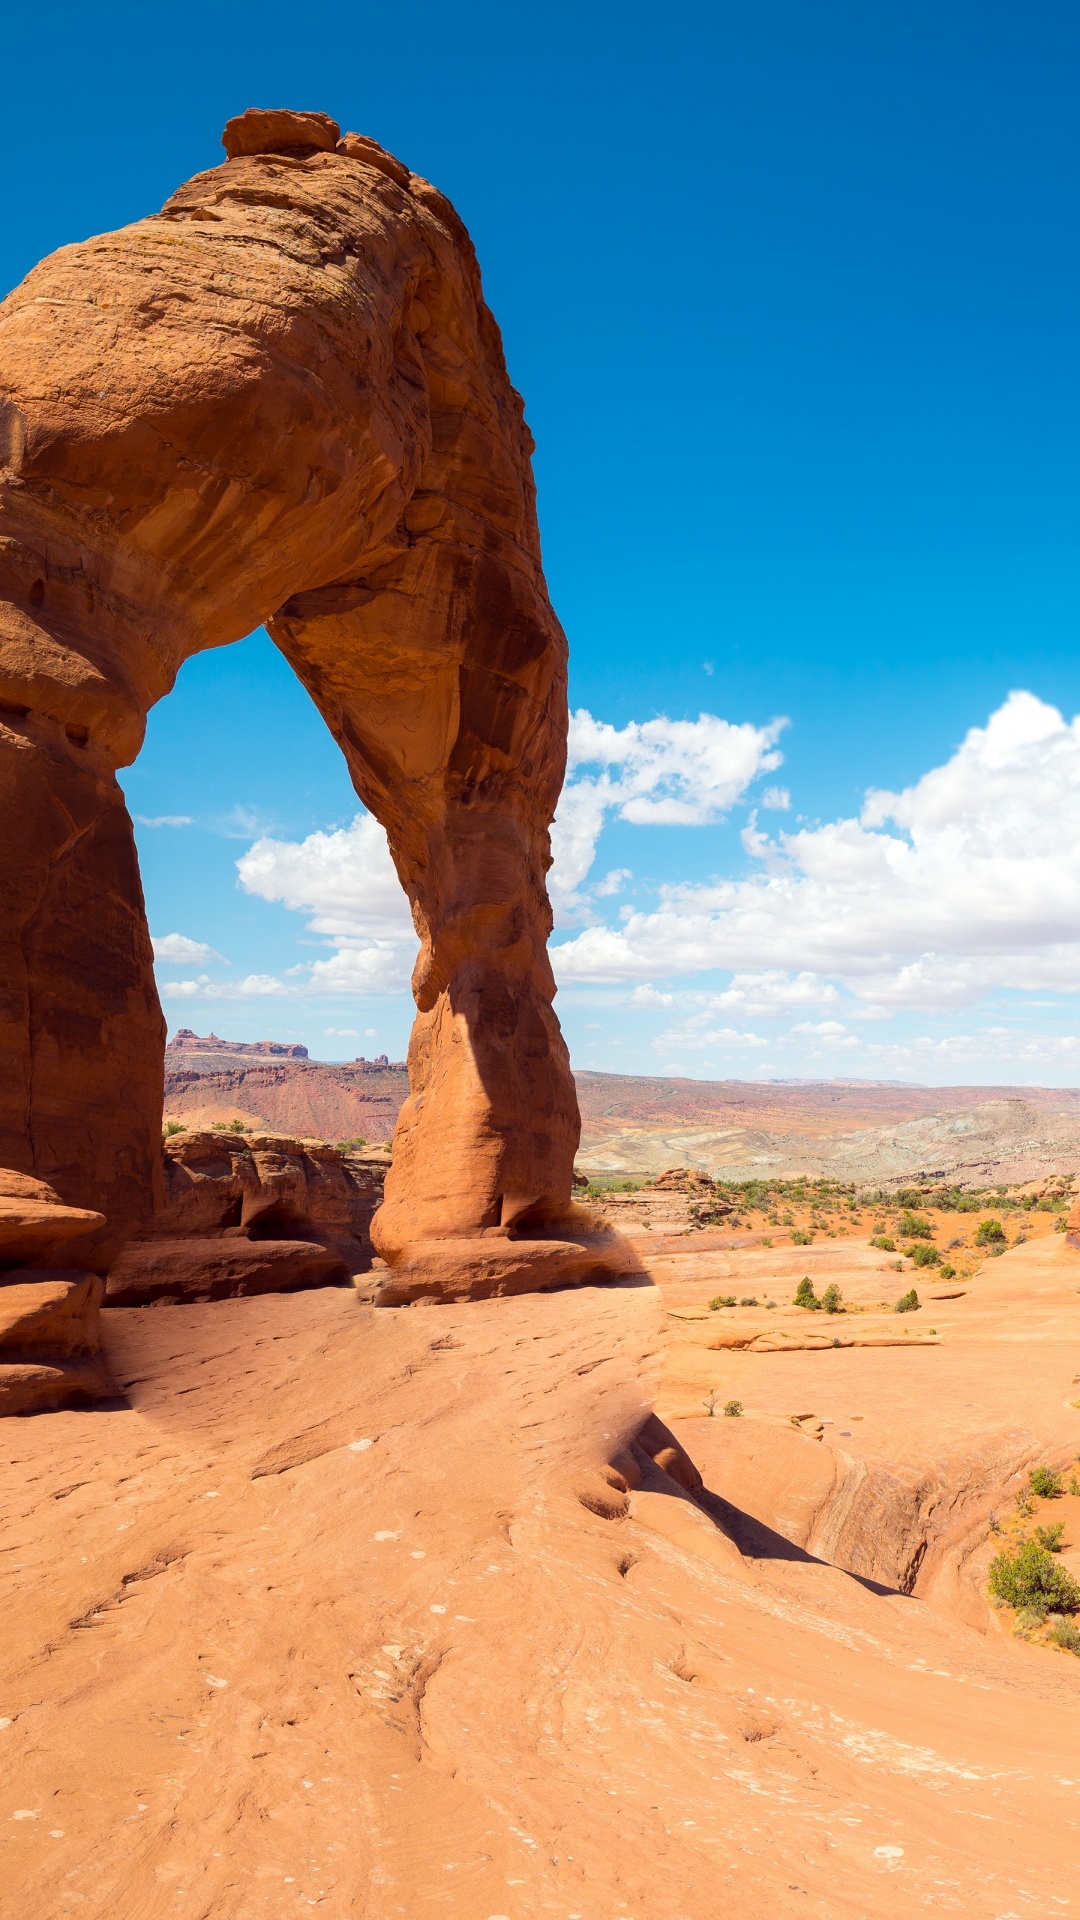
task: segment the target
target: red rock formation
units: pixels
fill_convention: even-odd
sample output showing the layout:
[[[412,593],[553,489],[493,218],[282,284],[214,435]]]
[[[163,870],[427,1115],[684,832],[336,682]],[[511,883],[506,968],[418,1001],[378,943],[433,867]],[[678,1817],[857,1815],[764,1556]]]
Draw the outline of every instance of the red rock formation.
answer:
[[[50,256],[0,307],[0,785],[7,828],[0,857],[0,1165],[48,1179],[67,1203],[105,1213],[107,1226],[74,1245],[81,1265],[102,1269],[157,1205],[163,1035],[132,835],[115,771],[138,754],[148,707],[168,692],[184,659],[266,624],[342,745],[358,795],[384,824],[420,937],[410,1078],[376,1242],[395,1267],[420,1259],[427,1289],[445,1259],[455,1290],[491,1286],[500,1242],[537,1238],[541,1285],[604,1267],[574,1240],[589,1224],[568,1199],[579,1118],[546,955],[548,830],[564,772],[566,646],[545,591],[536,525],[529,438],[465,229],[445,198],[374,144],[317,114],[251,111],[228,125],[225,163],[184,185],[157,215]],[[517,1278],[528,1257],[520,1244],[506,1254]]]
[[[297,1059],[309,1059],[308,1047],[298,1043],[286,1043],[269,1040],[253,1042],[239,1042],[223,1040],[212,1032],[207,1036],[199,1036],[189,1029],[179,1029],[165,1049],[167,1064],[170,1055],[177,1053],[225,1053],[232,1055]]]
[[[137,1305],[164,1298],[179,1300],[213,1299],[344,1283],[373,1266],[369,1224],[382,1196],[388,1155],[380,1149],[348,1154],[320,1142],[212,1131],[171,1136],[163,1145],[165,1204],[148,1229],[124,1248],[107,1277],[106,1305]]]

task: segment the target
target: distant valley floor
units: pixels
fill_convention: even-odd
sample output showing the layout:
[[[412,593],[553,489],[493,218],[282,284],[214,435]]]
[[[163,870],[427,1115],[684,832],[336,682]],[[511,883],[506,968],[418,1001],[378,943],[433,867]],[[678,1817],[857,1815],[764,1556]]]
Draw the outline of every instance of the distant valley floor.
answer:
[[[580,1072],[576,1078],[583,1121],[578,1167],[595,1176],[648,1175],[681,1163],[732,1180],[805,1174],[861,1184],[898,1182],[924,1173],[973,1183],[1018,1182],[1080,1169],[1080,1088],[925,1087],[869,1082],[738,1082]],[[166,1051],[165,1115],[191,1125],[235,1122],[299,1137],[388,1142],[409,1086],[405,1064],[385,1060],[321,1063],[269,1043],[245,1044],[189,1035]]]

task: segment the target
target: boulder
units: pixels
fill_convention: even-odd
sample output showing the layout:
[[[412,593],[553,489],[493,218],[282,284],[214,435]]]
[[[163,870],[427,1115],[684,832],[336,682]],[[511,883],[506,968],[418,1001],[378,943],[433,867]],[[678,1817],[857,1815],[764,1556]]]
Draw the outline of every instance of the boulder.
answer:
[[[5,1272],[0,1285],[0,1416],[45,1411],[102,1397],[112,1390],[100,1356],[99,1317],[103,1283],[100,1276],[78,1272],[23,1269]]]
[[[250,1240],[225,1234],[132,1242],[108,1275],[105,1304],[111,1307],[140,1306],[163,1300],[193,1302],[299,1290],[311,1287],[349,1284],[350,1272],[340,1255],[314,1242],[287,1240]]]

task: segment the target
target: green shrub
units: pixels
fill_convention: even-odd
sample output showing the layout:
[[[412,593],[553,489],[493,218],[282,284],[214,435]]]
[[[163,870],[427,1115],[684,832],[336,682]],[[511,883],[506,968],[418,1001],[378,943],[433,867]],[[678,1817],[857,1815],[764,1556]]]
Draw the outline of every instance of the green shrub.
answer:
[[[1073,1496],[1080,1496],[1080,1482],[1074,1472],[1070,1478],[1068,1489],[1069,1494]]]
[[[1044,1548],[1051,1553],[1060,1552],[1064,1530],[1064,1522],[1057,1522],[1049,1525],[1037,1525],[1034,1530],[1035,1537]]]
[[[917,1268],[934,1267],[940,1265],[941,1257],[936,1248],[923,1243],[916,1243],[904,1251]]]
[[[165,1125],[164,1131],[167,1138],[186,1130],[183,1124],[175,1120],[170,1120]]]
[[[743,1410],[742,1403],[736,1399],[731,1399],[724,1404],[723,1411],[725,1417],[737,1418],[742,1416]]]
[[[805,1229],[795,1228],[791,1235],[792,1243],[796,1245],[803,1246],[812,1244],[813,1236],[811,1232]]]
[[[842,1293],[836,1282],[828,1284],[821,1299],[821,1307],[826,1313],[835,1314],[844,1311],[842,1301]]]
[[[710,1310],[716,1310],[722,1308],[735,1306],[736,1301],[734,1296],[719,1295],[710,1300],[709,1305]]]
[[[932,1238],[935,1230],[924,1215],[917,1215],[905,1210],[900,1216],[897,1226],[897,1231],[903,1238],[927,1240]]]
[[[1029,1482],[1030,1492],[1037,1497],[1049,1499],[1061,1497],[1064,1491],[1060,1476],[1054,1469],[1043,1464],[1032,1469],[1029,1474]]]
[[[1006,1236],[1000,1221],[993,1219],[985,1219],[980,1224],[975,1235],[975,1244],[981,1246],[993,1246],[1005,1242]]]
[[[363,1150],[368,1144],[365,1138],[359,1136],[341,1140],[338,1143],[339,1150],[343,1152]]]
[[[762,1247],[770,1248],[774,1245],[773,1240],[770,1236],[763,1236],[761,1242]]]
[[[940,1269],[940,1278],[947,1280],[956,1276],[956,1269],[949,1263],[943,1263]]]
[[[896,1241],[892,1238],[882,1233],[871,1237],[869,1244],[874,1247],[891,1253],[896,1251]]]
[[[912,1288],[896,1302],[893,1311],[897,1313],[903,1313],[920,1309],[920,1303],[916,1291]]]
[[[1070,1613],[1080,1610],[1080,1586],[1049,1550],[1034,1539],[1026,1539],[1012,1553],[1007,1549],[997,1555],[991,1563],[989,1574],[990,1593],[1018,1611],[1029,1608]]]
[[[1073,1654],[1080,1655],[1080,1630],[1070,1622],[1060,1621],[1051,1626],[1046,1636],[1048,1641]]]
[[[793,1301],[794,1305],[813,1310],[819,1310],[822,1304],[815,1295],[812,1282],[809,1276],[805,1276],[799,1281]]]

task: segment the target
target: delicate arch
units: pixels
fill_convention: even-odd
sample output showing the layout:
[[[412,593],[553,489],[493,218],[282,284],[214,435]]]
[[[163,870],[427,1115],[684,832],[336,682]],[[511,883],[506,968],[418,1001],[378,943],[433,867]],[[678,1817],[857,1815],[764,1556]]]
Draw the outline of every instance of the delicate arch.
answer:
[[[191,653],[234,641],[265,621],[344,751],[357,792],[385,826],[421,939],[407,1101],[374,1238],[393,1270],[387,1297],[551,1284],[597,1271],[607,1256],[580,1241],[570,1195],[578,1114],[546,950],[548,830],[565,769],[566,645],[543,583],[526,428],[466,232],[446,199],[381,149],[320,115],[248,112],[225,130],[226,163],[189,181],[157,215],[47,258],[0,307],[0,777],[7,824],[0,881],[0,1165],[47,1182],[67,1206],[97,1209],[106,1224],[71,1245],[100,1268],[152,1207],[158,1189],[163,1036],[131,830],[114,771],[137,754],[147,713]]]

